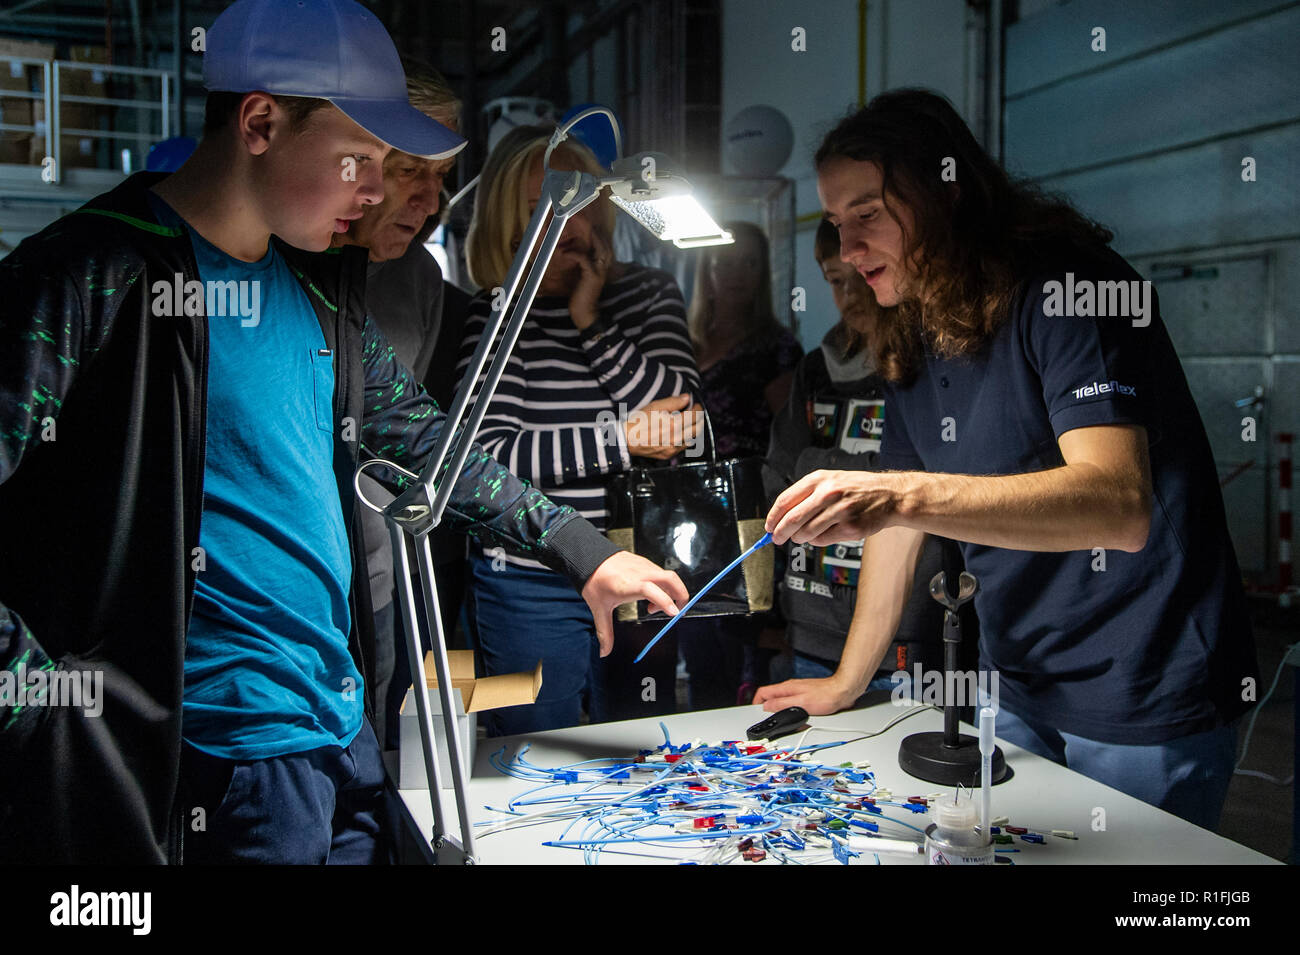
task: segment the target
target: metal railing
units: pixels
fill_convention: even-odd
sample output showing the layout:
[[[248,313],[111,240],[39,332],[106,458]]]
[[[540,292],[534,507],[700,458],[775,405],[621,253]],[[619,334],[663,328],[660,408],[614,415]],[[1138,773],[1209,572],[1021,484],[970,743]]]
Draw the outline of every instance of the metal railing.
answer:
[[[0,55],[0,69],[11,64],[38,67],[42,70],[41,91],[0,89],[0,99],[40,100],[43,105],[43,123],[28,124],[0,122],[0,132],[28,132],[45,140],[45,159],[53,161],[40,163],[50,171],[43,172],[42,179],[53,184],[61,181],[63,168],[62,139],[63,135],[139,143],[141,147],[171,138],[171,84],[176,81],[169,70]],[[70,70],[158,80],[161,86],[158,99],[124,99],[105,96],[88,96],[62,93],[64,74]],[[105,129],[64,128],[62,120],[62,107],[64,103],[144,111],[151,115],[156,111],[159,117],[158,133],[109,128]]]

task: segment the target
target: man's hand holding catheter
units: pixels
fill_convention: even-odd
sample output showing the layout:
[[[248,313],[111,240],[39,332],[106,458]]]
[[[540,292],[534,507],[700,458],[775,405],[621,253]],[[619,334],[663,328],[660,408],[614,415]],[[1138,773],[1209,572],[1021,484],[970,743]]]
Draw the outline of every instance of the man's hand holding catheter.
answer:
[[[754,700],[770,712],[798,705],[814,715],[829,714],[853,705],[877,671],[900,622],[926,533],[996,547],[1042,551],[1086,550],[1097,547],[1135,552],[1144,548],[1150,528],[1151,482],[1146,430],[1135,425],[1090,426],[1062,433],[1057,442],[1065,465],[1042,471],[1012,475],[978,476],[912,471],[861,472],[816,471],[792,485],[776,499],[765,524],[778,545],[788,541],[819,546],[865,538],[861,577],[855,611],[837,672],[829,678],[792,680],[760,688]]]
[[[1151,481],[1146,429],[1136,425],[1089,426],[1062,433],[1057,441],[1064,466],[1023,474],[979,476],[915,471],[816,471],[796,482],[776,499],[765,524],[777,545],[790,540],[819,546],[865,538],[891,527],[903,527],[961,541],[1008,549],[1055,552],[1100,548],[1137,552],[1145,546],[1150,531]]]

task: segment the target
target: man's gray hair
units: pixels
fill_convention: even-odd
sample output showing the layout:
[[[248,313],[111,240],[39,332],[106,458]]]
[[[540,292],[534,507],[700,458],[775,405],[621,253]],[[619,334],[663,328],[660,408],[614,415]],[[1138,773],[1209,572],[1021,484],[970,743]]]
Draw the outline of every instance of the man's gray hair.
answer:
[[[401,61],[406,74],[408,97],[413,106],[441,123],[454,129],[458,129],[462,104],[440,72],[428,64],[414,58],[404,57]]]

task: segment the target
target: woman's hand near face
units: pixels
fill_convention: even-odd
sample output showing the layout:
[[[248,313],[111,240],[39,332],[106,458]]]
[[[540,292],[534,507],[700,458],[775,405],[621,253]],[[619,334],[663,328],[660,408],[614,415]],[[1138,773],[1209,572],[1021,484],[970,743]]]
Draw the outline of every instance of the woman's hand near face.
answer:
[[[594,228],[591,233],[591,247],[589,253],[576,256],[580,274],[577,283],[570,295],[569,308],[571,319],[579,330],[585,329],[595,322],[598,315],[597,303],[609,273],[613,258],[611,247]]]

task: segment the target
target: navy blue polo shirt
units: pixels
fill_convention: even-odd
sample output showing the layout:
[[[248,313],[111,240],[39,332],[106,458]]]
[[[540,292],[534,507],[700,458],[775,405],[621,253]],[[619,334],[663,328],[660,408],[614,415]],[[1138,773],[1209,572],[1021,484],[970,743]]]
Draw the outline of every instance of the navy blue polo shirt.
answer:
[[[907,385],[888,388],[881,468],[994,476],[1031,472],[1063,466],[1057,440],[1065,431],[1092,426],[1135,423],[1147,429],[1154,489],[1149,540],[1141,552],[1033,552],[962,543],[966,566],[981,582],[976,602],[981,634],[981,667],[998,671],[1000,703],[1014,714],[1099,742],[1149,745],[1201,732],[1236,718],[1252,704],[1242,700],[1244,678],[1258,676],[1253,637],[1209,442],[1151,288],[1146,314],[1132,315],[1144,292],[1139,277],[1118,255],[1108,256],[1037,275],[1022,286],[1009,315],[980,352],[969,358],[942,359],[927,351],[918,375]],[[1124,310],[1119,295],[1131,293],[1126,315],[1105,314]],[[1129,282],[1125,288],[1088,283]]]

